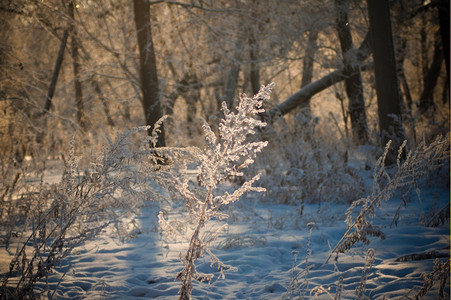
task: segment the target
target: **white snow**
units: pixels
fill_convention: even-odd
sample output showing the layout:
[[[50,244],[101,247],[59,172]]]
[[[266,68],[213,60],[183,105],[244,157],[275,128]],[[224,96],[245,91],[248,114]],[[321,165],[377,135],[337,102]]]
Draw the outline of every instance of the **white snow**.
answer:
[[[287,291],[292,277],[304,269],[307,250],[312,251],[308,261],[309,274],[302,273],[297,280],[299,286],[308,286],[300,292],[308,298],[327,299],[335,297],[337,285],[341,276],[343,280],[342,299],[356,299],[355,290],[360,284],[367,248],[375,249],[375,262],[368,272],[365,293],[370,299],[399,299],[405,296],[413,296],[423,284],[421,273],[431,273],[434,261],[430,259],[397,263],[396,258],[404,255],[442,249],[449,254],[449,223],[437,228],[428,228],[419,223],[419,216],[428,212],[418,201],[411,201],[401,213],[401,217],[396,227],[389,227],[394,210],[399,202],[394,198],[376,213],[375,223],[381,226],[386,235],[386,239],[372,238],[370,245],[359,244],[348,252],[325,264],[330,248],[334,246],[346,230],[344,219],[345,205],[325,203],[320,207],[316,204],[307,204],[301,217],[295,206],[260,203],[251,197],[235,204],[230,210],[229,231],[223,234],[212,251],[224,262],[238,268],[237,272],[227,272],[225,280],[216,278],[210,283],[194,282],[193,299],[286,299],[291,297]],[[159,207],[155,202],[143,207],[138,220],[141,226],[134,239],[121,243],[114,239],[107,230],[102,235],[78,248],[49,278],[49,294],[55,299],[129,299],[143,298],[172,299],[177,297],[180,286],[175,277],[182,267],[178,256],[186,251],[187,244],[163,240],[159,232],[157,218]],[[439,205],[445,205],[449,199],[449,190],[430,189],[423,193],[423,204],[430,203],[428,197],[439,194]],[[201,258],[197,264],[199,272],[214,272],[208,260]],[[307,222],[315,222],[310,239],[310,248],[307,249],[309,234]],[[432,300],[437,298],[436,287],[425,297]],[[449,298],[449,279],[446,288]],[[37,288],[43,288],[46,284],[40,283]],[[295,269],[294,253],[297,253]],[[311,294],[315,290],[319,295]]]
[[[432,213],[445,206],[450,200],[449,187],[442,182],[432,184],[430,180],[422,180],[418,186],[421,190],[421,202],[413,191],[407,200],[406,207],[402,208],[396,226],[389,226],[401,201],[398,194],[377,208],[371,223],[380,227],[385,234],[385,240],[373,236],[369,245],[358,243],[335,260],[335,255],[326,263],[329,253],[346,231],[345,215],[348,205],[327,200],[328,195],[323,195],[321,203],[303,203],[279,204],[277,189],[271,190],[271,186],[266,186],[268,192],[264,201],[254,193],[227,207],[229,227],[212,246],[212,251],[224,263],[237,268],[237,272],[225,272],[225,279],[218,278],[219,273],[206,257],[201,257],[196,264],[198,271],[204,273],[216,273],[212,283],[193,282],[193,299],[286,299],[302,297],[312,299],[335,299],[338,288],[341,299],[356,299],[356,289],[361,285],[362,276],[366,277],[364,294],[371,299],[409,299],[414,297],[423,285],[423,274],[430,274],[434,266],[434,258],[411,261],[396,261],[403,256],[435,251],[449,258],[450,232],[449,222],[438,227],[428,227],[424,225]],[[67,259],[34,287],[39,291],[45,290],[44,297],[56,299],[133,299],[142,298],[177,299],[181,283],[174,278],[183,268],[180,257],[186,253],[188,244],[184,241],[169,239],[162,234],[158,223],[159,201],[146,202],[133,222],[140,226],[131,229],[131,239],[120,242],[111,228],[107,228],[95,238],[74,249]],[[40,180],[54,184],[61,180],[62,162],[49,162],[42,178],[27,177],[27,184],[38,184]],[[14,251],[8,252],[0,246],[0,274],[5,274]],[[371,172],[357,167],[362,181],[371,183]],[[374,249],[374,263],[365,269],[366,255],[369,248]],[[424,299],[438,299],[438,281]],[[172,216],[180,215],[179,221],[187,221],[182,219],[183,207],[169,210]],[[206,228],[213,229],[224,223],[215,219],[207,223]],[[445,300],[450,298],[450,285],[448,277],[445,292]],[[196,182],[195,174],[191,172],[189,176]],[[234,187],[230,185],[221,187],[228,190]],[[290,192],[292,199],[297,194]]]

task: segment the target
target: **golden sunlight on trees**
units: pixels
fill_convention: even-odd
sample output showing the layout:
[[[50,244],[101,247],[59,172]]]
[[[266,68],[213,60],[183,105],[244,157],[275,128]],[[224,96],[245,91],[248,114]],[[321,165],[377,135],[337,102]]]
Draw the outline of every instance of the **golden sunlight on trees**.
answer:
[[[162,117],[162,113],[159,94],[159,89],[155,55],[152,34],[152,28],[150,18],[150,5],[143,0],[133,0],[134,12],[134,16],[136,27],[137,37],[139,52],[139,57],[140,85],[142,93],[142,104],[146,121],[146,125],[150,125],[149,133],[153,132],[153,127],[158,120]],[[158,140],[157,146],[165,146],[164,135],[164,130]]]
[[[266,0],[208,1],[189,2],[164,0],[138,1],[113,0],[100,3],[86,0],[46,1],[19,0],[1,3],[1,103],[4,115],[1,130],[7,155],[22,160],[25,155],[52,155],[58,155],[70,134],[83,135],[86,142],[95,144],[99,137],[111,135],[118,129],[145,124],[152,126],[164,114],[170,115],[158,145],[183,146],[199,143],[201,117],[215,128],[220,116],[220,103],[224,100],[229,108],[234,107],[233,101],[241,92],[254,93],[263,84],[274,81],[277,87],[270,103],[265,103],[266,113],[263,117],[277,128],[296,128],[295,132],[326,133],[348,145],[383,144],[387,140],[379,134],[388,128],[386,118],[395,113],[400,119],[395,133],[401,132],[415,144],[422,137],[431,137],[447,128],[449,109],[449,27],[449,1],[390,1],[389,16],[393,28],[388,39],[393,41],[394,62],[386,64],[397,69],[377,71],[384,63],[378,62],[377,52],[382,51],[385,58],[388,44],[373,30],[365,1],[327,0],[306,2]],[[395,80],[399,83],[399,109],[382,113],[381,90],[394,92],[398,90]],[[389,88],[379,88],[377,83],[384,79],[393,85]],[[372,45],[381,45],[383,50],[373,51]]]
[[[449,242],[450,30],[449,0],[1,0],[0,5],[0,299],[85,298],[175,297],[178,290],[180,298],[298,299],[321,294],[335,299],[408,298],[437,295],[439,299],[449,298]],[[222,283],[226,271],[235,270],[235,261],[239,272]],[[417,232],[426,237],[413,246],[411,239]],[[344,269],[337,259],[346,254]],[[368,248],[376,236],[389,242],[378,241]]]

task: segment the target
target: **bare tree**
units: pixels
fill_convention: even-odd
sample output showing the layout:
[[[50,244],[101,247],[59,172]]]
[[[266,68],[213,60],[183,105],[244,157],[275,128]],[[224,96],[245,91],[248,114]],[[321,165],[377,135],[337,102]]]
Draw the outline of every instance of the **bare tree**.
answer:
[[[77,27],[75,23],[75,5],[73,0],[70,0],[68,7],[68,13],[71,20],[70,33],[71,31],[71,52],[73,64],[74,82],[75,91],[76,111],[76,118],[77,122],[83,130],[86,130],[86,123],[84,110],[83,95],[83,90],[81,76],[81,68],[79,50],[79,42],[78,38]]]
[[[449,89],[450,69],[450,0],[440,0],[438,4],[439,19],[440,27],[440,31],[441,35],[445,61],[446,62],[447,80],[448,89]]]
[[[443,58],[443,52],[441,48],[442,44],[441,39],[436,33],[433,58],[431,65],[428,67],[424,76],[423,85],[423,89],[422,93],[420,97],[419,106],[420,112],[423,114],[427,113],[431,108],[434,109],[434,100],[433,93],[437,83],[440,74]]]
[[[288,113],[299,106],[305,105],[309,102],[310,98],[320,92],[345,79],[346,75],[344,68],[340,68],[308,84],[295,93],[291,95],[286,99],[269,110],[267,114],[270,118],[279,115],[284,115]],[[370,54],[370,49],[369,36],[368,33],[356,53],[356,58],[360,64],[355,64],[355,68],[359,68],[361,70],[365,70],[371,67],[371,65],[364,65],[363,62]]]
[[[148,131],[150,135],[156,123],[162,116],[160,100],[159,86],[157,73],[156,60],[152,36],[152,32],[150,16],[150,4],[144,0],[133,0],[134,12],[134,16],[136,27],[139,52],[140,72],[142,98],[142,102],[146,123],[150,127]],[[161,147],[165,146],[164,131],[158,137],[157,147]]]
[[[394,52],[389,5],[389,0],[367,0],[370,25],[370,31],[372,39],[372,44],[376,82],[376,89],[378,101],[378,108],[379,124],[382,144],[386,145],[390,139],[394,149],[398,149],[404,138],[404,131],[402,125],[400,100],[396,70],[396,64]],[[388,158],[387,163],[393,163],[397,161],[392,158]]]
[[[55,66],[52,75],[52,77],[48,91],[44,107],[44,113],[48,112],[50,110],[52,103],[52,99],[54,95],[55,90],[59,74],[63,60],[68,37],[69,35],[69,29],[65,29],[63,36],[61,39],[59,50],[57,56],[55,63]]]
[[[353,47],[353,42],[348,17],[348,13],[350,1],[346,0],[335,0],[336,16],[336,26],[343,56],[343,60],[345,68],[345,86],[349,101],[349,112],[351,119],[351,124],[356,142],[360,144],[365,144],[368,140],[368,132],[362,81],[361,75],[359,70],[352,65],[357,63],[359,63],[355,56],[355,50]]]

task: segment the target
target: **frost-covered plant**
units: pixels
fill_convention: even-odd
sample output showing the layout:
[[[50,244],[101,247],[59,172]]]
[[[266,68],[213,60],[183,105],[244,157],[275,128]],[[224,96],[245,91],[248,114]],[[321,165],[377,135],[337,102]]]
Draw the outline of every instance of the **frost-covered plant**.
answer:
[[[309,288],[309,283],[308,279],[310,266],[309,265],[309,260],[311,256],[312,252],[310,248],[310,244],[312,232],[316,224],[312,222],[307,224],[308,228],[308,233],[306,249],[306,255],[304,261],[304,269],[301,268],[302,263],[297,263],[296,258],[297,260],[298,251],[293,251],[294,260],[294,264],[290,270],[290,285],[287,290],[287,295],[285,296],[290,298],[288,299],[305,299]],[[321,288],[322,287],[314,287],[310,293],[310,294],[319,293]],[[303,279],[301,284],[301,279]]]
[[[432,272],[430,274],[422,273],[423,285],[419,291],[418,291],[414,297],[415,300],[421,299],[432,289],[436,282],[438,282],[438,292],[437,299],[445,299],[445,293],[446,283],[449,279],[450,267],[450,259],[443,262],[436,258]]]
[[[368,276],[368,272],[371,268],[374,262],[374,258],[375,252],[374,254],[374,249],[370,248],[367,252],[365,259],[365,264],[363,269],[359,286],[356,289],[356,299],[368,299],[365,295],[366,285]]]
[[[175,179],[176,187],[184,199],[189,215],[194,222],[188,234],[173,225],[168,214],[163,211],[159,213],[159,220],[163,232],[172,235],[182,237],[188,236],[188,247],[186,254],[182,256],[183,268],[178,274],[176,278],[182,282],[180,290],[180,299],[190,299],[192,292],[192,280],[211,282],[215,274],[203,274],[197,271],[195,263],[202,255],[209,254],[211,266],[216,266],[223,279],[225,270],[234,270],[235,268],[222,262],[210,250],[211,245],[222,231],[228,227],[226,223],[213,232],[205,229],[206,223],[212,219],[224,220],[229,217],[221,210],[239,199],[244,194],[252,191],[261,192],[265,190],[260,187],[254,187],[253,184],[260,178],[259,174],[246,181],[231,193],[220,191],[219,184],[231,176],[242,177],[244,169],[253,163],[256,155],[266,146],[268,142],[253,141],[252,136],[256,134],[256,129],[267,125],[258,119],[258,115],[264,112],[263,102],[268,100],[274,84],[261,87],[258,93],[252,99],[243,94],[240,99],[236,112],[229,111],[224,102],[222,109],[224,117],[220,123],[217,136],[205,121],[203,128],[206,144],[205,149],[199,151],[198,157],[200,161],[197,177],[201,190],[189,185],[188,179],[181,176]]]
[[[316,203],[320,205],[326,201],[337,203],[350,203],[349,199],[356,195],[361,196],[365,195],[365,185],[355,165],[350,163],[355,151],[349,148],[349,145],[331,134],[330,131],[320,132],[319,118],[309,118],[300,113],[301,117],[291,120],[287,118],[280,118],[273,120],[269,129],[265,129],[264,133],[269,140],[273,141],[258,158],[257,163],[267,171],[262,177],[264,184],[273,187],[264,195],[270,200],[276,199],[281,203],[297,204],[302,215],[304,203]]]
[[[423,142],[419,145],[415,151],[409,151],[404,160],[401,159],[403,151],[405,150],[406,142],[404,142],[398,150],[397,161],[396,167],[391,170],[387,169],[385,165],[385,159],[390,148],[391,141],[386,146],[383,154],[378,160],[374,169],[372,194],[364,198],[354,201],[347,210],[346,215],[347,230],[331,252],[326,262],[327,263],[333,254],[342,253],[349,249],[357,242],[362,242],[369,245],[369,236],[375,236],[384,239],[385,235],[378,227],[373,225],[369,219],[375,216],[377,208],[381,206],[383,202],[391,199],[395,192],[403,187],[403,193],[407,193],[414,187],[418,192],[417,181],[430,172],[430,171],[438,168],[449,159],[449,137],[439,137],[429,145]],[[395,220],[399,213],[399,209],[395,214]]]
[[[133,219],[134,211],[138,206],[140,197],[136,193],[133,185],[137,184],[133,169],[129,163],[139,153],[133,150],[133,146],[130,141],[132,135],[140,129],[136,129],[118,135],[115,141],[110,140],[104,150],[91,164],[89,169],[83,172],[79,169],[79,159],[75,153],[75,139],[70,142],[69,156],[66,162],[63,176],[60,182],[54,183],[47,183],[43,182],[32,192],[19,195],[14,195],[8,199],[19,206],[27,202],[29,212],[22,222],[20,232],[25,233],[11,240],[11,243],[17,244],[17,250],[10,263],[8,272],[1,278],[0,299],[15,299],[32,298],[40,296],[52,298],[52,291],[47,290],[46,281],[51,271],[60,265],[71,254],[74,249],[85,241],[93,239],[104,229],[109,226],[116,230],[120,238],[126,238],[128,222],[123,220]],[[43,287],[36,288],[37,283],[44,283]]]

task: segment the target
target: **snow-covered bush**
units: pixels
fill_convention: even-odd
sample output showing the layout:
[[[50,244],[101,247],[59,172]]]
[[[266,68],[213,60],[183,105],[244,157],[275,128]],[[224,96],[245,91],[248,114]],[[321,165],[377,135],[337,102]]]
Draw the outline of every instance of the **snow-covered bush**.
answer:
[[[376,214],[376,209],[380,207],[384,201],[390,200],[396,192],[402,189],[404,195],[415,189],[420,198],[419,190],[417,187],[417,182],[431,171],[441,167],[445,163],[449,163],[449,146],[450,142],[448,137],[439,137],[428,145],[424,142],[419,145],[415,150],[408,153],[405,159],[401,159],[402,155],[405,150],[406,142],[404,142],[398,150],[397,163],[395,167],[387,168],[385,165],[385,159],[390,148],[390,141],[387,145],[383,154],[379,159],[374,167],[373,184],[373,192],[368,196],[354,201],[347,210],[346,216],[347,230],[332,251],[328,259],[334,254],[342,253],[349,249],[357,242],[362,242],[369,245],[369,236],[375,236],[384,239],[385,235],[379,227],[373,225],[371,220]],[[400,209],[408,204],[403,200],[395,214],[393,223],[396,223],[399,217]]]
[[[233,266],[227,265],[212,253],[210,247],[217,238],[219,234],[227,228],[227,223],[212,231],[205,229],[207,223],[212,219],[225,220],[228,216],[223,209],[240,198],[244,194],[252,191],[261,192],[265,189],[252,186],[260,178],[260,174],[254,176],[230,193],[221,191],[219,184],[231,176],[242,177],[244,169],[253,163],[256,155],[266,146],[267,142],[255,141],[251,137],[256,133],[256,129],[266,125],[258,119],[258,115],[264,112],[263,102],[269,99],[273,84],[261,88],[258,94],[251,98],[243,94],[235,113],[230,111],[224,103],[222,109],[224,117],[219,125],[217,137],[208,124],[204,123],[204,134],[206,141],[205,149],[201,150],[197,155],[199,162],[197,179],[201,189],[196,188],[189,184],[189,180],[183,176],[177,175],[174,179],[175,186],[183,197],[190,218],[194,221],[188,229],[175,227],[168,213],[161,210],[159,217],[159,221],[164,232],[170,235],[184,239],[189,243],[185,254],[181,256],[183,268],[176,277],[183,283],[180,290],[180,299],[190,299],[192,291],[192,280],[211,282],[215,274],[202,274],[196,268],[196,260],[206,254],[210,256],[211,266],[216,266],[219,272],[219,277],[224,277],[224,270],[234,270]]]
[[[419,291],[414,295],[414,299],[421,299],[428,294],[428,292],[432,289],[434,285],[438,285],[438,292],[437,299],[445,299],[446,284],[449,278],[450,270],[450,259],[443,262],[438,259],[435,259],[433,269],[431,273],[429,274],[422,273],[423,285]]]
[[[103,151],[91,164],[89,169],[83,172],[79,169],[79,158],[75,153],[75,139],[71,141],[68,159],[65,162],[64,173],[61,180],[55,183],[41,183],[34,187],[30,186],[26,189],[18,189],[13,193],[7,191],[15,187],[20,179],[19,175],[6,189],[8,196],[2,198],[1,214],[2,220],[0,231],[5,240],[7,250],[11,252],[13,245],[18,247],[10,263],[8,272],[1,277],[0,299],[18,299],[39,297],[39,295],[51,298],[54,291],[46,290],[46,284],[49,273],[66,259],[76,247],[88,240],[93,239],[104,229],[111,226],[121,239],[126,239],[131,223],[125,220],[132,220],[141,198],[136,187],[139,182],[130,161],[143,154],[133,148],[129,138],[140,129],[136,129],[117,136],[116,141],[110,141]],[[4,219],[13,217],[16,221],[13,226]],[[36,289],[37,283],[44,283],[40,287]],[[20,208],[15,211],[13,207]]]

